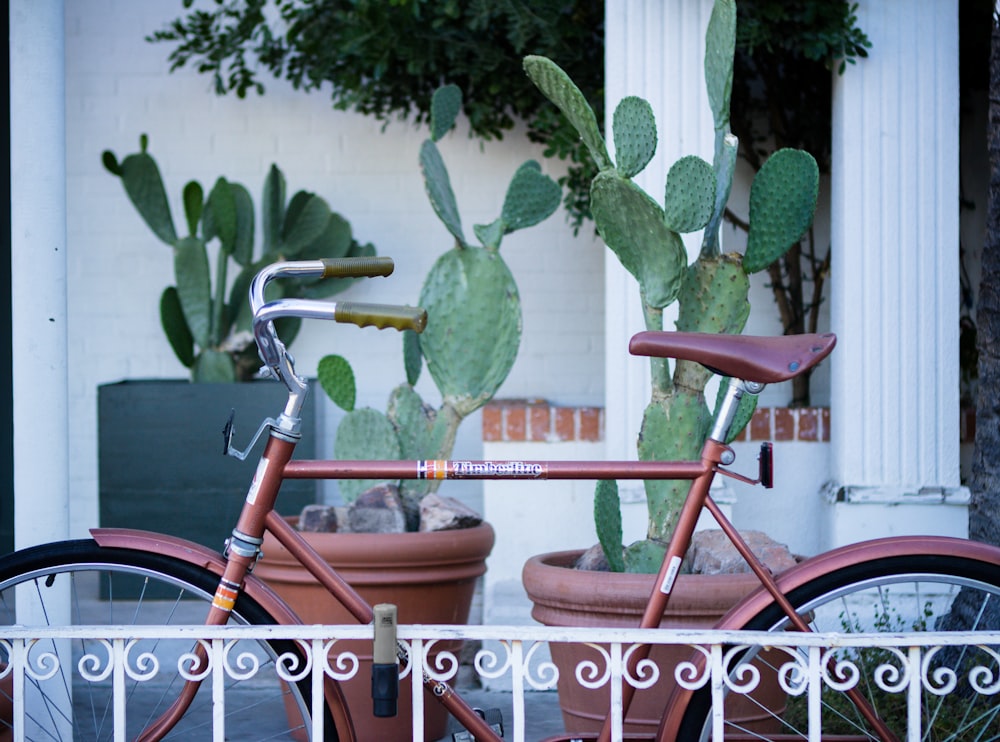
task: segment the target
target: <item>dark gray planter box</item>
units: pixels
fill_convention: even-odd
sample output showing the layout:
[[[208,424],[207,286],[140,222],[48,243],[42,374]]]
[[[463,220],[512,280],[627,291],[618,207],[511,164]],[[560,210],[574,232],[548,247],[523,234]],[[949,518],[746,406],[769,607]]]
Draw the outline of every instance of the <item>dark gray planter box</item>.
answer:
[[[279,415],[288,397],[283,386],[273,381],[232,384],[194,384],[184,380],[123,381],[98,387],[99,463],[99,505],[101,526],[138,528],[179,536],[220,551],[235,524],[265,441],[261,440],[245,463],[222,454],[222,431],[231,410],[236,409],[234,447],[245,448],[263,419]],[[276,505],[279,514],[297,515],[303,506],[316,501],[316,482],[303,480],[284,482]],[[315,458],[315,393],[310,393],[303,411],[303,438],[296,448],[295,458]]]

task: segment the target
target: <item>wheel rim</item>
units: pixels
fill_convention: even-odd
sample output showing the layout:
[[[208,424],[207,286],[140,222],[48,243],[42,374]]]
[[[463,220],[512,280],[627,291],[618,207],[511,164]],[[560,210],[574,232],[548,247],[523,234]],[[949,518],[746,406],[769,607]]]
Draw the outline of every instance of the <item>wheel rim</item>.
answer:
[[[178,625],[203,623],[213,590],[147,567],[95,561],[35,568],[0,583],[0,621],[5,624],[50,625]],[[108,672],[110,646],[103,642],[77,640],[34,644],[30,656],[37,663],[47,651],[61,658],[59,673],[45,680],[25,678],[26,739],[51,740],[66,739],[101,740],[113,738],[113,678]],[[274,665],[276,650],[266,643],[244,640],[229,647],[226,666],[244,674],[256,663],[255,679],[238,681],[226,672],[226,710],[227,732],[246,739],[279,739],[304,738],[304,730],[289,731],[285,709],[289,688],[277,683]],[[171,703],[185,679],[178,672],[180,657],[191,649],[191,639],[138,642],[130,647],[125,680],[128,738],[132,738]],[[212,700],[210,687],[200,689],[188,713],[169,737],[181,740],[212,738]],[[246,618],[236,613],[231,623],[247,624]],[[0,650],[0,661],[6,661],[5,649]],[[0,719],[0,731],[10,722]],[[185,666],[191,671],[193,659]],[[81,674],[96,680],[88,682]]]
[[[862,631],[983,630],[1000,628],[1000,588],[990,582],[969,577],[945,575],[931,571],[914,571],[907,574],[874,576],[829,588],[804,601],[792,600],[816,631],[850,633]],[[930,657],[922,669],[921,740],[1000,740],[1000,695],[978,694],[969,684],[969,672],[978,665],[992,670],[993,683],[1000,674],[997,656],[981,649],[965,647],[939,651]],[[901,663],[888,650],[868,649],[842,650],[835,656],[857,668],[861,677],[857,685],[871,700],[877,712],[902,739],[906,736],[906,692],[888,694],[873,677],[878,667],[885,667],[881,677],[891,686]],[[808,726],[806,696],[789,698],[780,720],[740,727],[727,722],[727,734],[740,733],[765,739],[807,739]],[[858,739],[878,739],[843,694],[830,691],[825,682],[822,697],[823,734],[853,735]],[[753,622],[752,628],[770,631],[783,631],[789,622],[771,612]],[[759,655],[754,661],[766,673],[775,674],[782,663],[792,659],[786,655],[781,663]],[[961,626],[948,626],[959,593],[966,613]],[[930,688],[941,689],[949,676],[947,671],[957,672],[956,692],[938,696]],[[709,723],[701,731],[701,740],[711,739]],[[772,712],[759,704],[761,711]]]

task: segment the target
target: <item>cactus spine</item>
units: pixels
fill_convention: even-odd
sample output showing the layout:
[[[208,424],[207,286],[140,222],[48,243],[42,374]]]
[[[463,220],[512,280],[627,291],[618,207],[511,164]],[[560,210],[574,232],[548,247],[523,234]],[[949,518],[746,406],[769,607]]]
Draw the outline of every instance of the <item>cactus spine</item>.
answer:
[[[341,458],[447,459],[453,448],[461,420],[488,402],[504,381],[516,359],[522,326],[519,294],[514,278],[498,250],[504,235],[540,223],[554,212],[562,199],[559,186],[533,161],[526,162],[516,171],[507,190],[499,218],[491,223],[472,228],[482,246],[471,245],[466,239],[447,170],[436,144],[453,126],[462,102],[458,86],[448,85],[435,91],[431,111],[431,136],[420,148],[420,163],[430,204],[454,239],[454,246],[438,258],[423,282],[418,302],[428,313],[427,327],[420,336],[404,333],[404,359],[407,381],[392,392],[386,414],[369,410],[350,410],[337,432],[334,456]],[[380,430],[391,429],[395,434],[395,449],[390,442],[376,451],[353,418],[375,414],[385,421]],[[439,409],[427,406],[413,388],[424,362],[443,400]],[[345,370],[335,355],[321,360],[320,380],[325,389],[335,389],[344,382]],[[438,487],[437,481],[405,481],[400,488],[405,498],[416,499]],[[341,492],[349,501],[371,483],[340,482]]]
[[[226,382],[249,379],[259,364],[250,329],[249,307],[246,298],[251,279],[261,268],[275,260],[374,255],[374,247],[354,241],[348,221],[331,210],[324,198],[301,190],[286,203],[286,179],[274,164],[265,178],[262,197],[262,248],[260,257],[254,258],[254,204],[245,186],[218,177],[207,197],[198,181],[187,182],[182,193],[187,235],[178,237],[157,162],[147,151],[148,137],[140,136],[140,150],[119,161],[113,153],[105,151],[102,158],[107,170],[121,179],[127,195],[147,225],[160,240],[174,249],[175,285],[166,288],[160,298],[161,325],[179,361],[190,370],[193,382]],[[281,288],[286,295],[329,296],[345,288],[354,279],[337,279],[333,281],[287,282]],[[299,325],[293,320],[285,325],[281,336],[290,343]],[[208,248],[216,243],[214,290]],[[232,261],[239,272],[231,286],[227,276]]]
[[[787,149],[776,152],[758,173],[751,187],[750,230],[745,255],[721,253],[719,230],[731,188],[738,144],[728,127],[737,12],[733,0],[716,0],[706,34],[705,77],[715,128],[715,153],[712,165],[695,156],[682,158],[669,169],[662,206],[630,180],[651,160],[656,144],[656,126],[648,103],[632,96],[621,101],[613,116],[612,127],[617,163],[612,161],[588,103],[567,74],[548,58],[529,56],[524,61],[525,70],[537,87],[575,125],[600,171],[591,185],[592,211],[599,234],[638,281],[647,330],[663,330],[663,308],[676,301],[679,306],[678,331],[741,333],[749,313],[749,274],[766,268],[796,243],[812,221],[818,192],[818,168],[813,158],[804,151]],[[666,359],[653,359],[651,363],[652,392],[638,439],[638,455],[641,460],[696,459],[712,419],[703,392],[711,373],[696,363],[677,360],[672,371]],[[595,517],[603,548],[613,569],[655,571],[673,531],[688,482],[645,482],[648,508],[647,539],[623,548],[615,483],[599,483],[595,500]],[[699,257],[690,266],[679,234],[704,230]]]

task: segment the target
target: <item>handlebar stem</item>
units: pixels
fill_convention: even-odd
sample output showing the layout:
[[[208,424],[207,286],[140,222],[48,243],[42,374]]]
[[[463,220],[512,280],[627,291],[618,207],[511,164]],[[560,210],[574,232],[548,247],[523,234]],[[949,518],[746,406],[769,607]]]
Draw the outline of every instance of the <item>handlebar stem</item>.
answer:
[[[270,281],[283,277],[323,277],[325,266],[321,260],[273,263],[262,270],[252,280],[249,295],[254,318],[253,329],[260,357],[269,372],[285,385],[289,393],[288,403],[278,421],[278,429],[287,434],[295,436],[299,434],[301,411],[308,389],[307,383],[296,374],[293,359],[278,336],[273,323],[274,319],[285,316],[317,317],[327,319],[332,318],[335,305],[329,303],[299,299],[284,299],[265,304],[265,288]]]

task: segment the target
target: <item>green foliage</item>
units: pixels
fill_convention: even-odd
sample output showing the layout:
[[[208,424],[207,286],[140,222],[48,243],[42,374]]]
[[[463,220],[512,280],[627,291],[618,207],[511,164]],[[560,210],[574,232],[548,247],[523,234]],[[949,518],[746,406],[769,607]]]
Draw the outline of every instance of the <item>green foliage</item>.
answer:
[[[335,108],[356,111],[386,121],[395,116],[425,122],[431,119],[432,94],[442,79],[451,81],[468,94],[462,107],[473,135],[488,140],[499,139],[520,120],[526,122],[530,139],[545,145],[545,156],[567,160],[570,172],[560,182],[567,187],[567,208],[577,228],[588,213],[587,186],[593,171],[572,128],[560,117],[550,116],[528,80],[511,72],[510,61],[532,52],[560,59],[587,93],[589,102],[602,117],[604,3],[581,0],[540,0],[497,3],[492,0],[471,0],[461,3],[430,0],[359,0],[349,3],[325,0],[219,0],[209,8],[190,11],[150,36],[148,40],[170,44],[170,69],[189,66],[213,77],[216,93],[264,93],[263,76],[284,78],[303,91],[329,91]],[[431,131],[434,141],[443,133],[436,125]]]
[[[201,184],[190,180],[181,191],[187,235],[178,238],[158,165],[147,151],[148,137],[141,135],[139,152],[127,156],[120,162],[110,150],[103,153],[102,162],[110,173],[120,178],[130,201],[157,238],[173,248],[175,284],[166,288],[160,298],[160,316],[165,335],[179,361],[191,371],[192,381],[225,382],[249,379],[257,368],[257,355],[251,334],[247,293],[251,279],[263,266],[278,260],[374,255],[374,247],[354,241],[349,224],[317,195],[300,190],[286,205],[284,174],[273,164],[265,180],[262,202],[264,245],[261,256],[254,258],[254,206],[248,191],[242,185],[218,178],[206,198]],[[329,296],[346,287],[352,279],[321,282],[313,281],[286,282],[282,290],[288,295]],[[282,335],[288,343],[293,339],[298,324],[286,322]],[[233,265],[238,272],[229,289],[229,270]],[[215,252],[214,274],[209,253]]]
[[[692,157],[682,159],[669,170],[663,208],[631,180],[653,157],[656,128],[648,104],[629,97],[617,107],[613,126],[617,166],[605,160],[607,148],[603,141],[590,141],[588,147],[599,170],[591,185],[591,206],[598,232],[639,284],[647,330],[663,330],[663,308],[677,300],[679,307],[677,328],[686,332],[741,333],[749,312],[749,271],[768,267],[796,242],[811,222],[818,192],[818,169],[813,158],[805,152],[788,150],[776,153],[756,177],[752,188],[750,230],[755,236],[746,256],[720,253],[717,233],[733,179],[737,141],[728,128],[737,14],[733,0],[716,0],[706,34],[705,75],[714,121],[717,154],[712,165]],[[672,376],[666,359],[651,359],[652,397],[644,413],[638,444],[639,460],[696,460],[712,420],[703,393],[711,373],[689,361],[676,361]],[[655,571],[673,532],[689,482],[647,481],[645,485],[648,510],[647,539],[626,547],[623,567],[629,571]],[[572,81],[550,60],[534,56],[525,59],[526,72],[546,96],[572,121],[584,141],[599,136]],[[602,482],[599,486],[595,511],[606,552],[619,553],[614,544],[621,514],[615,513],[611,488]],[[678,231],[692,231],[705,228],[698,260],[690,265]]]
[[[422,334],[404,333],[403,352],[407,382],[393,390],[384,419],[389,428],[366,413],[365,427],[352,421],[338,427],[335,455],[350,452],[353,458],[447,459],[453,449],[457,430],[463,419],[486,404],[504,382],[516,358],[521,336],[520,298],[515,281],[499,250],[503,235],[538,224],[552,214],[560,204],[560,187],[533,161],[524,162],[515,172],[506,193],[500,216],[489,225],[475,225],[474,232],[484,245],[477,247],[466,243],[448,171],[432,137],[450,128],[449,120],[461,99],[456,87],[448,85],[435,95],[435,125],[420,151],[420,163],[430,204],[456,242],[434,262],[421,288],[419,303],[427,312],[427,325]],[[438,410],[424,403],[413,387],[425,363],[443,401]],[[438,481],[406,481],[400,485],[404,497],[412,500],[437,487]],[[396,455],[383,456],[388,449],[382,441],[388,428],[393,432]],[[378,448],[366,450],[364,436],[374,434],[371,425],[378,425]],[[341,491],[348,499],[359,493],[354,484],[341,482]],[[321,360],[320,371],[339,361],[330,356]]]

